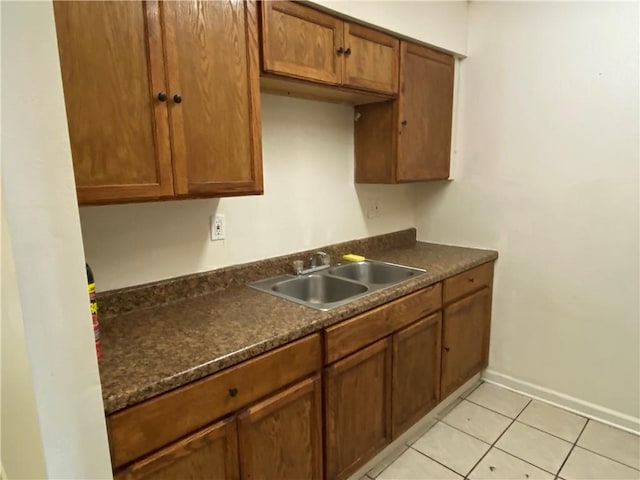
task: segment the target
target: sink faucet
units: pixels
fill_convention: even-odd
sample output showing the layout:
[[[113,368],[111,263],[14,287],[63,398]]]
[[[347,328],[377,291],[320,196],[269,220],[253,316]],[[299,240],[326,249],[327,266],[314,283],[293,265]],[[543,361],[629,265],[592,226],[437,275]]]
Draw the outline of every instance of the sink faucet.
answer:
[[[318,251],[311,256],[309,260],[309,267],[305,269],[304,266],[304,262],[301,260],[297,260],[293,262],[294,271],[297,275],[301,275],[310,273],[326,269],[330,267],[330,256],[326,253],[322,251]]]
[[[322,251],[315,252],[310,258],[309,262],[310,268],[315,268],[319,266],[329,266],[330,258],[328,254]],[[320,259],[321,264],[318,264],[318,259]]]

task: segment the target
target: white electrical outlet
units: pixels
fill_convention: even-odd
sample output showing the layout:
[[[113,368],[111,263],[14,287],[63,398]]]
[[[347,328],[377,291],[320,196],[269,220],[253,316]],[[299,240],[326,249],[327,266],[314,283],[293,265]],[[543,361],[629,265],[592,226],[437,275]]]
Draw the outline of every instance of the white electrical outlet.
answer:
[[[223,240],[225,237],[226,229],[225,222],[225,218],[224,214],[217,214],[211,216],[211,241]]]

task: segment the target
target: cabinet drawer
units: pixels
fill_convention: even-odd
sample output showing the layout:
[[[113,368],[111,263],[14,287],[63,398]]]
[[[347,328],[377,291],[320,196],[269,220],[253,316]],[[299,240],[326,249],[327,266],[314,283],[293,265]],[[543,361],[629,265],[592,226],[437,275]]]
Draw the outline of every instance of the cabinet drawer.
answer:
[[[442,286],[440,282],[426,288],[374,309],[325,330],[325,363],[331,363],[379,339],[384,337],[405,326],[441,308],[442,302]]]
[[[107,422],[113,466],[117,468],[202,427],[229,413],[233,412],[298,379],[317,371],[321,366],[320,334],[315,334],[208,377],[107,417]]]
[[[493,278],[493,262],[489,262],[459,274],[444,281],[444,293],[443,295],[445,304],[485,286],[490,286]]]

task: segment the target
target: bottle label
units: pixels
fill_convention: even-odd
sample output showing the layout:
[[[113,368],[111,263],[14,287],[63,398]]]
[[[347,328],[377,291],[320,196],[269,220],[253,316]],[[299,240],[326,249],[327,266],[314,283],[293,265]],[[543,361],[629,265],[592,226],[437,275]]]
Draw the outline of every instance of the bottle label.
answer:
[[[90,300],[90,311],[91,311],[95,343],[98,360],[101,358],[101,353],[100,338],[98,318],[98,309],[96,297],[95,287],[95,283],[88,283],[88,289]]]

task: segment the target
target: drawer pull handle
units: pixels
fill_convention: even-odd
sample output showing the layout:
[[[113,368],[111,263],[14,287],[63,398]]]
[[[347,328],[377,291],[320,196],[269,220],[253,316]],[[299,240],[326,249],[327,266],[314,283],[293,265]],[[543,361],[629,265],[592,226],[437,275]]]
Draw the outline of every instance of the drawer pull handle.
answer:
[[[474,277],[469,277],[468,280],[469,282],[474,283],[475,280]]]
[[[339,55],[342,55],[345,51],[343,47],[341,47],[337,50],[337,54]]]
[[[352,53],[350,48],[347,48],[344,52],[345,56],[349,56]]]
[[[234,387],[234,388],[229,389],[229,395],[232,397],[236,397],[238,393],[238,389]]]
[[[450,350],[450,348],[448,347],[444,347],[444,351],[447,352],[451,351]]]

